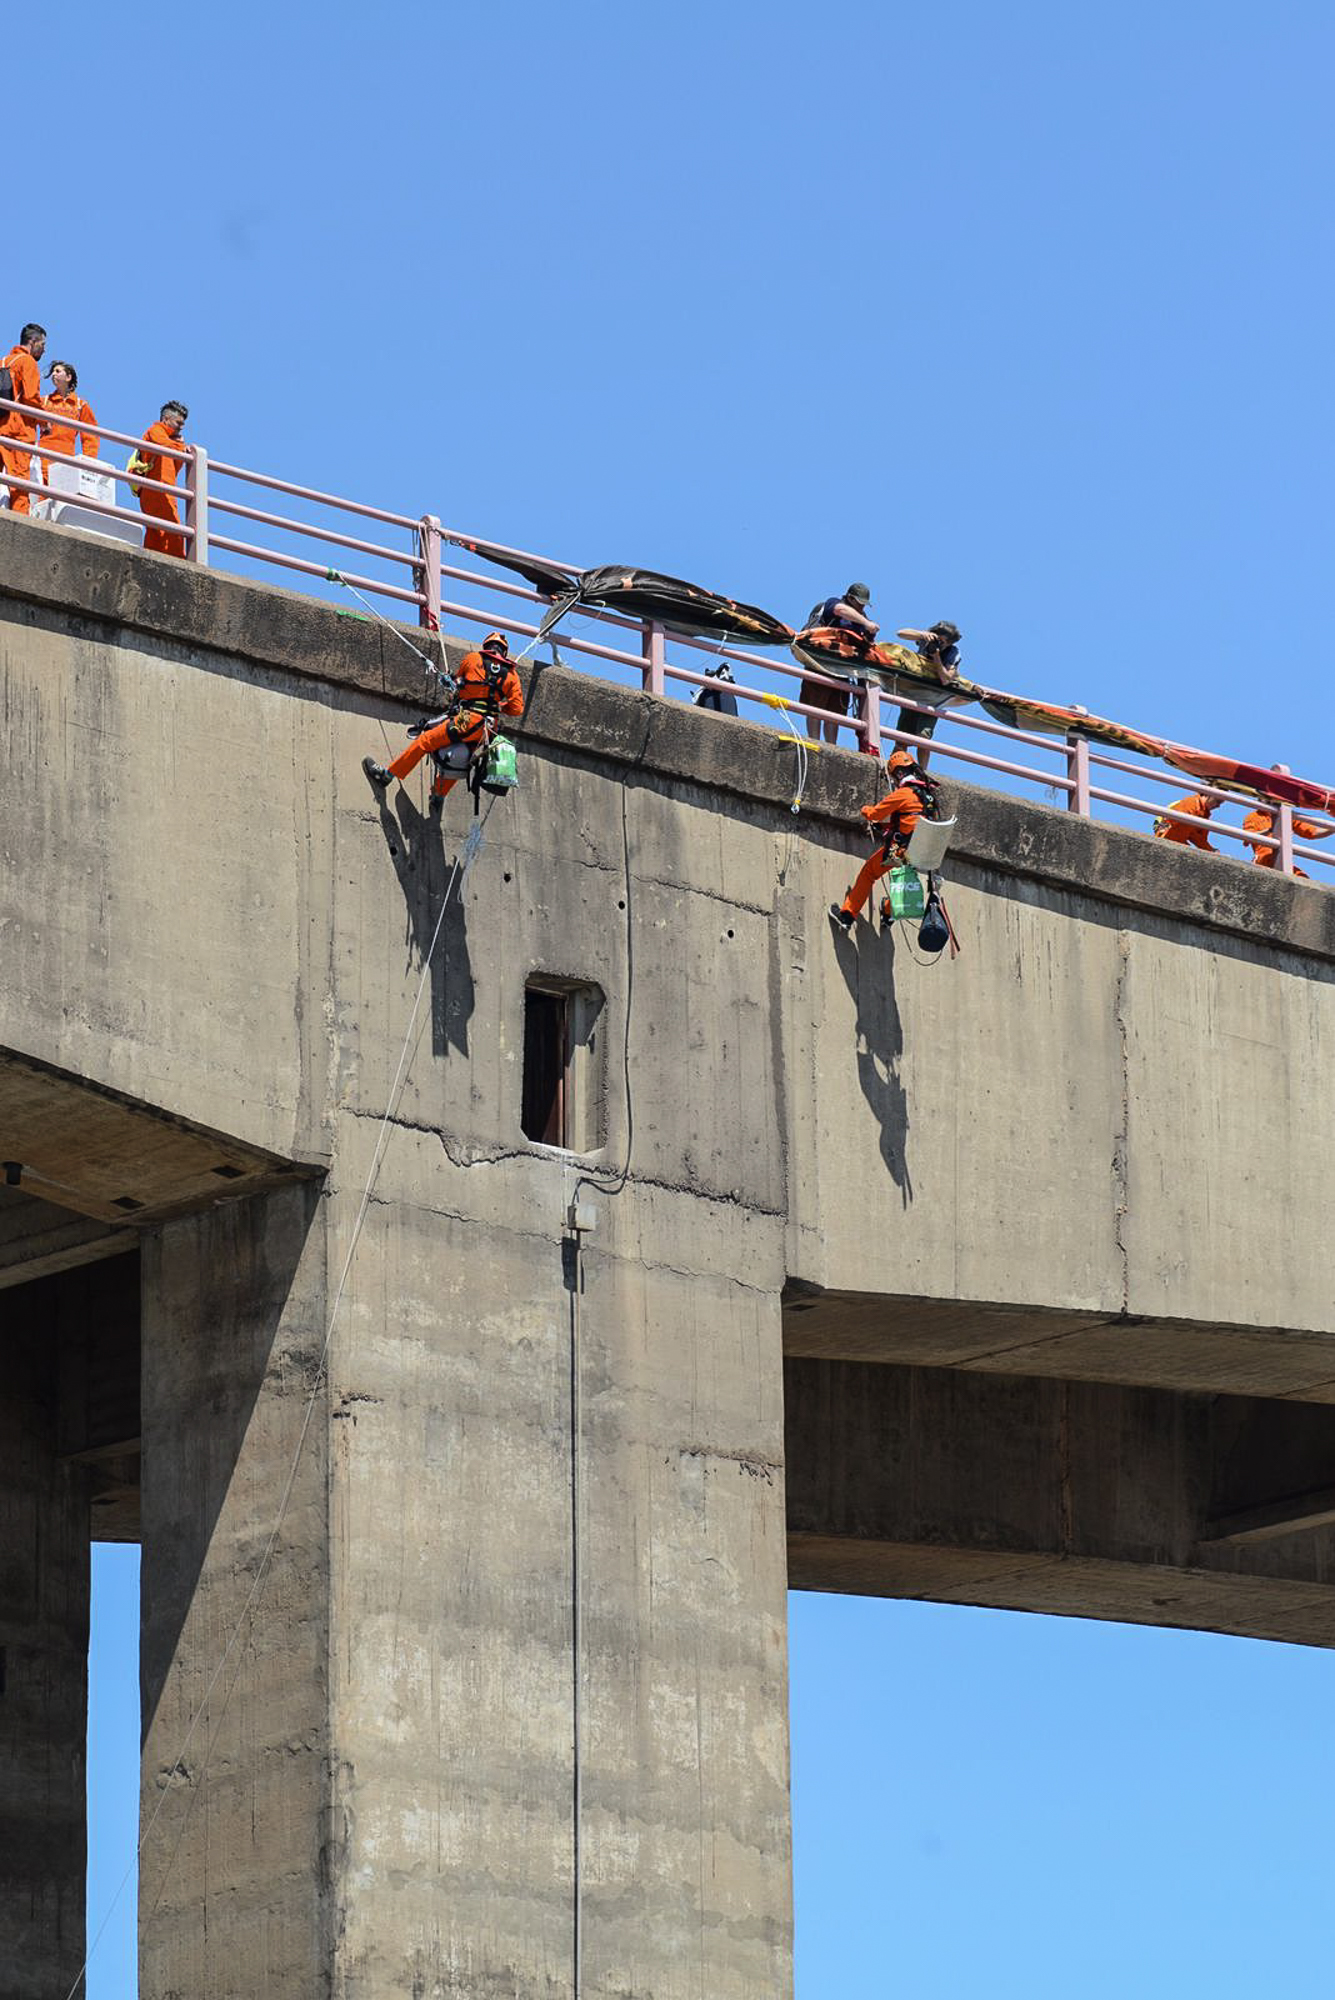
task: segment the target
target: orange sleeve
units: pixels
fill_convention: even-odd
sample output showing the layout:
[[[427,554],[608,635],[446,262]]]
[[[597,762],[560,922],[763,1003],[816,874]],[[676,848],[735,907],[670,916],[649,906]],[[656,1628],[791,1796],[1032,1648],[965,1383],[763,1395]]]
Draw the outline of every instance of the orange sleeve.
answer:
[[[503,684],[501,706],[502,712],[508,715],[519,715],[523,713],[524,701],[522,687],[516,670],[511,667]]]
[[[37,364],[26,350],[20,350],[16,375],[17,399],[26,401],[40,408],[45,406],[40,387],[40,374]]]
[[[100,454],[101,440],[84,432],[78,432],[79,448],[86,456],[97,458]],[[95,413],[86,402],[80,402],[77,413],[83,422],[96,424],[97,420]]]
[[[1295,818],[1293,822],[1294,833],[1305,839],[1318,839],[1329,837],[1333,829],[1319,825],[1308,820]]]
[[[921,812],[921,802],[916,793],[909,787],[900,787],[875,804],[861,808],[865,818],[870,822],[879,824],[895,817],[905,809],[916,812]]]

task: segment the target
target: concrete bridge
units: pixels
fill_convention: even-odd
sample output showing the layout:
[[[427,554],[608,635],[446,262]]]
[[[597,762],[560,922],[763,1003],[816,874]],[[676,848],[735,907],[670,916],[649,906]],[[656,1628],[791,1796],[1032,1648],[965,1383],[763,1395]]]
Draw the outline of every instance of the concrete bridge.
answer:
[[[825,914],[853,867],[866,762],[826,752],[795,820],[791,746],[778,734],[544,667],[531,672],[519,794],[495,805],[462,885],[452,875],[471,821],[462,791],[433,822],[412,792],[378,802],[360,771],[423,701],[413,661],[384,631],[296,597],[0,516],[0,667],[6,768],[0,798],[0,1280],[7,1373],[0,1438],[0,1988],[14,1997],[64,1995],[83,1960],[84,1744],[89,1536],[143,1541],[142,1989],[146,2000],[292,1995],[767,2000],[791,1991],[785,1587],[887,1593],[1335,1644],[1335,1330],[1325,1241],[1335,900],[1321,890],[963,786],[949,878],[961,958],[928,966],[866,925],[836,939]]]

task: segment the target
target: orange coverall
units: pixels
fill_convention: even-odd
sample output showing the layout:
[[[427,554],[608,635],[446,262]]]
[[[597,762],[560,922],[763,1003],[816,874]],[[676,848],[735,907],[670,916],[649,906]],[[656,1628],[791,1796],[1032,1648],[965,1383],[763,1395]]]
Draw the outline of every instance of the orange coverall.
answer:
[[[1247,816],[1243,823],[1243,830],[1259,834],[1267,834],[1273,831],[1276,821],[1275,811],[1259,807]],[[1297,837],[1309,840],[1330,837],[1332,830],[1305,819],[1294,817],[1292,830]],[[1278,849],[1273,847],[1257,847],[1254,851],[1254,865],[1275,869],[1278,864]],[[1294,875],[1309,880],[1308,873],[1295,865]]]
[[[46,416],[40,427],[41,441],[55,451],[71,456],[80,450],[86,458],[98,457],[99,439],[71,428],[62,418],[96,424],[97,418],[91,408],[75,390],[63,395],[54,392],[43,400]],[[48,463],[43,457],[41,477],[49,484],[50,480]]]
[[[902,785],[875,804],[862,807],[862,814],[871,825],[886,826],[886,845],[875,850],[863,866],[843,901],[842,909],[853,918],[861,912],[875,883],[886,874],[891,863],[889,848],[906,844],[924,810],[923,794],[916,786]]]
[[[164,445],[181,449],[181,439],[173,436],[162,420],[149,425],[140,442],[139,453],[147,466],[147,477],[175,485],[182,463],[153,449]],[[180,523],[175,497],[149,489],[141,489],[138,496],[141,512],[159,519]],[[144,550],[184,557],[186,552],[185,537],[171,534],[162,529],[151,527],[145,530]]]
[[[1157,820],[1154,827],[1154,837],[1178,844],[1187,844],[1206,852],[1219,852],[1210,842],[1204,825],[1196,828],[1185,827],[1166,820]],[[1204,795],[1193,795],[1173,802],[1169,810],[1176,813],[1192,815],[1206,821],[1217,803]]]
[[[5,357],[3,365],[10,368],[14,385],[14,399],[34,406],[34,419],[16,411],[4,412],[4,421],[0,426],[0,436],[30,445],[37,440],[36,413],[41,411],[43,402],[38,365],[26,348],[16,344]],[[31,457],[27,449],[16,449],[0,446],[0,458],[6,472],[17,478],[32,478]],[[10,489],[10,506],[12,513],[30,514],[31,497],[27,492]]]
[[[459,669],[457,696],[446,718],[415,737],[403,752],[386,766],[390,774],[402,782],[425,755],[454,743],[479,744],[487,734],[493,701],[501,714],[521,715],[524,705],[521,684],[514,668],[508,664],[494,699],[488,689],[486,668],[480,650],[466,654]],[[432,796],[444,798],[459,780],[437,769],[432,788]]]

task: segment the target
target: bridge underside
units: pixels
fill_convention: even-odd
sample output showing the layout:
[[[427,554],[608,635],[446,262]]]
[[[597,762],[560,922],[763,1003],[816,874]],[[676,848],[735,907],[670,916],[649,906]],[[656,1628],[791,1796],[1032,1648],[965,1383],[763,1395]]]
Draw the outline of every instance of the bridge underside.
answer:
[[[915,1598],[1209,1630],[1316,1645],[1335,1645],[1335,1408],[1329,1403],[1330,1345],[1316,1336],[1109,1322],[938,1302],[836,1296],[793,1287],[785,1305],[785,1390],[789,1581],[796,1588]]]

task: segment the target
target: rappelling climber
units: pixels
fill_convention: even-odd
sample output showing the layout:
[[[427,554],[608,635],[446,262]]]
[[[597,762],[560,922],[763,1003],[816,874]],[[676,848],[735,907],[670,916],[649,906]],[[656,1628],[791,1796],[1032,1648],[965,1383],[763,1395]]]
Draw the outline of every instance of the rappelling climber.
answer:
[[[452,774],[443,761],[452,747],[461,745],[484,748],[495,734],[500,715],[517,716],[523,713],[524,700],[519,677],[508,655],[508,641],[500,631],[489,632],[480,648],[463,656],[447,711],[413,726],[411,743],[386,768],[369,755],[363,759],[363,769],[376,788],[386,787],[392,777],[404,781],[424,755],[431,754],[436,764],[430,803],[434,812],[463,773]]]
[[[830,905],[830,918],[847,932],[864,906],[873,887],[892,867],[902,862],[907,843],[920,817],[937,818],[937,795],[921,765],[905,750],[894,751],[886,765],[896,787],[879,801],[860,809],[878,843],[841,904]]]

